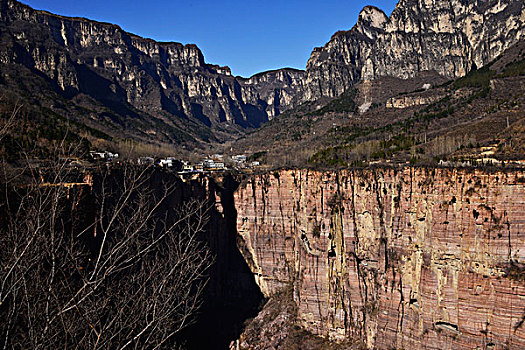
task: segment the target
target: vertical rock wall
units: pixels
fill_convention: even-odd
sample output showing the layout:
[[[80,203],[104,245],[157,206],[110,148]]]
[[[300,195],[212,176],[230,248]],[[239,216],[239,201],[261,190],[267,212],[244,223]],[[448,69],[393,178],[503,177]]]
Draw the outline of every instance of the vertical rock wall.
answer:
[[[385,169],[333,172],[314,172],[305,170],[285,171],[252,177],[236,191],[238,245],[264,294],[268,296],[292,283],[301,326],[316,334],[340,340],[352,338],[364,340],[370,348],[420,348],[437,349],[480,348],[525,348],[525,274],[525,171],[508,172],[455,169],[428,169],[406,168],[401,170]]]
[[[304,100],[314,99],[323,96],[334,97],[349,89],[354,83],[363,80],[374,80],[380,77],[389,76],[405,79],[415,77],[421,72],[434,72],[449,79],[463,76],[475,67],[479,68],[487,64],[510,47],[525,37],[525,7],[523,1],[509,0],[476,0],[472,1],[444,0],[400,0],[389,17],[380,9],[370,6],[365,7],[359,15],[357,23],[351,30],[337,32],[326,45],[313,51],[307,65],[307,76],[305,82]]]
[[[166,115],[175,122],[189,118],[209,126],[227,122],[247,127],[257,127],[293,105],[293,97],[301,90],[304,71],[285,69],[259,74],[251,79],[233,77],[228,67],[207,64],[201,51],[196,45],[173,42],[159,42],[126,32],[116,25],[79,18],[65,17],[33,9],[15,0],[0,0],[0,69],[9,71],[20,65],[42,74],[66,96],[71,97],[84,93],[99,101],[112,103],[108,106],[114,108],[114,103],[127,104],[138,110],[158,117]]]

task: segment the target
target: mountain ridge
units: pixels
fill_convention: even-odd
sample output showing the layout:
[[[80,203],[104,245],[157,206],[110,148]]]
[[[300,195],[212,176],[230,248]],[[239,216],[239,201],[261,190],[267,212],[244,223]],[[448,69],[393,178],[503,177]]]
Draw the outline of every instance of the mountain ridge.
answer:
[[[457,0],[445,1],[400,0],[389,18],[378,7],[368,6],[363,9],[356,24],[350,30],[337,32],[323,47],[314,49],[307,64],[306,91],[301,100],[305,101],[323,97],[335,97],[347,90],[357,82],[376,79],[383,76],[391,76],[405,79],[410,78],[424,71],[434,71],[449,79],[463,76],[475,67],[482,67],[525,36],[525,6],[513,0],[495,1],[477,1],[466,3]],[[383,18],[373,26],[363,19],[364,15]]]
[[[120,26],[77,17],[73,18],[51,14],[46,11],[35,10],[15,0],[2,0],[0,4],[0,33],[3,43],[0,55],[5,85],[9,91],[29,82],[19,80],[20,74],[8,74],[19,69],[28,69],[29,80],[44,78],[48,83],[48,89],[59,93],[75,104],[82,100],[81,107],[90,109],[96,115],[90,122],[96,128],[118,137],[122,130],[129,137],[151,142],[159,141],[176,144],[181,143],[168,129],[177,128],[195,138],[197,146],[211,141],[221,142],[248,128],[254,128],[277,115],[288,107],[279,96],[284,82],[266,78],[264,82],[265,95],[261,96],[253,84],[246,84],[244,79],[233,77],[229,68],[206,63],[201,50],[194,44],[183,44],[175,42],[159,42],[124,31]],[[103,121],[101,109],[110,109],[112,122]],[[288,74],[299,75],[303,73],[284,71],[281,78],[286,79]],[[86,115],[77,115],[77,121],[86,123]],[[202,134],[201,128],[209,128],[209,136]],[[295,93],[288,84],[285,94]],[[134,117],[139,125],[127,125]],[[46,101],[47,107],[53,108],[54,101]],[[229,127],[235,131],[231,134],[223,129]]]

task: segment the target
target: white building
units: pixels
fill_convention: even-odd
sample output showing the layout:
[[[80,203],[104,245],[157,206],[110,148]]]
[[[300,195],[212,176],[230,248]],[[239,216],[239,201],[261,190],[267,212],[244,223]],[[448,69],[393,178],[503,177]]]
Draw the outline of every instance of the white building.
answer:
[[[183,162],[183,166],[182,168],[183,172],[193,172],[194,170],[194,166],[192,165],[187,161],[183,161],[182,164]]]
[[[203,160],[203,167],[206,168],[214,168],[215,166],[215,161],[210,159],[207,159]]]
[[[109,161],[115,159],[119,157],[119,154],[106,151],[90,151],[90,156],[95,160],[107,160]]]
[[[167,167],[169,168],[173,166],[173,159],[167,158],[165,159],[160,159],[158,165],[162,167]]]
[[[246,155],[236,155],[232,157],[232,160],[235,162],[241,163],[246,162],[247,158]]]

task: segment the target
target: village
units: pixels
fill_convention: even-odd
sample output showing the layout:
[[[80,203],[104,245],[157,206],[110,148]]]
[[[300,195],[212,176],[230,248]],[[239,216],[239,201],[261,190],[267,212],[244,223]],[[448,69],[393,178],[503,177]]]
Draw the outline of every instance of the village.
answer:
[[[130,160],[122,161],[119,158],[119,154],[106,151],[90,151],[90,159],[97,162],[113,163],[115,162],[119,163],[130,162],[140,165],[158,166],[178,173],[182,175],[198,173],[210,173],[223,172],[227,170],[246,171],[250,171],[261,167],[260,161],[250,161],[247,156],[243,154],[231,156],[225,156],[221,154],[215,154],[203,158],[197,162],[193,162],[175,157],[159,157],[145,156]]]

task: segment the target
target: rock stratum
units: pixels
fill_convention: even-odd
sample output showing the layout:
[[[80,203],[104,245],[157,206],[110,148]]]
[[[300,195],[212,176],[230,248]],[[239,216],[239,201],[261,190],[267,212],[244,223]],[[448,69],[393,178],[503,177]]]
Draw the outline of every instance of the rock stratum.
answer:
[[[338,341],[351,340],[364,342],[368,348],[443,349],[475,348],[492,349],[521,349],[525,347],[525,235],[525,171],[409,168],[399,169],[376,169],[323,172],[300,170],[283,171],[248,178],[235,193],[237,216],[238,245],[265,296],[271,297],[292,286],[294,300],[297,305],[297,324],[312,333]],[[245,347],[258,346],[241,342]]]
[[[350,30],[336,33],[324,47],[314,49],[308,62],[306,70],[305,91],[302,96],[303,100],[315,99],[323,96],[334,97],[347,90],[357,82],[371,80],[386,76],[408,79],[413,78],[423,72],[431,72],[450,79],[463,76],[472,69],[484,66],[525,36],[525,5],[522,1],[508,0],[445,1],[439,0],[400,0],[390,17],[381,10],[372,6],[365,7],[360,14],[356,25]]]

